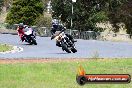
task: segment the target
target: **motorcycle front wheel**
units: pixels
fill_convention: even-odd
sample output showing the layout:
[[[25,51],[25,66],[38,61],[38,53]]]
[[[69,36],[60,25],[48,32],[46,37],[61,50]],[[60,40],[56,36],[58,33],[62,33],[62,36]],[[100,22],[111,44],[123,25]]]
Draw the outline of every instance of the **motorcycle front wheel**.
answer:
[[[67,53],[71,53],[71,52],[68,48],[66,44],[64,42],[60,43],[62,44],[62,49],[66,51]]]
[[[77,52],[77,49],[73,47],[71,50],[74,54],[75,53]]]

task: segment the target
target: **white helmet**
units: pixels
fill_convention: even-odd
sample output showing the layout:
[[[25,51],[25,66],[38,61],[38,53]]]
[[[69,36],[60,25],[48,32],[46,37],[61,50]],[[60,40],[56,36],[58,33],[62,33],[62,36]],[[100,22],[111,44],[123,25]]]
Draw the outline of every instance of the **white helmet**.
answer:
[[[59,25],[59,20],[55,19],[52,20],[52,25]]]

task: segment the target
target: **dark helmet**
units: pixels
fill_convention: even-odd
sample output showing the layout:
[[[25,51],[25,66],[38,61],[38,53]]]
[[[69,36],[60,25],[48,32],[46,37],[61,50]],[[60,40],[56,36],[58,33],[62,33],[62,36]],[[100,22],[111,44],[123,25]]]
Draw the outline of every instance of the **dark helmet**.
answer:
[[[20,23],[19,26],[20,29],[23,29],[24,28],[24,24],[22,23]]]

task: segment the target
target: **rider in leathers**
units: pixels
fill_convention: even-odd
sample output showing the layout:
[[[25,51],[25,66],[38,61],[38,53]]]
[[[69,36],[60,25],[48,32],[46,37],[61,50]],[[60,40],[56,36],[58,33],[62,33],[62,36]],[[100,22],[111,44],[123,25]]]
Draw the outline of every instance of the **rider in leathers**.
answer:
[[[57,19],[53,19],[55,20],[52,20],[52,25],[51,34],[54,35],[56,31],[61,31],[62,32],[66,30],[62,25],[60,25],[58,20]],[[71,35],[67,34],[66,35],[72,42],[76,42]],[[61,46],[60,42],[56,41],[56,46],[61,47]],[[51,38],[52,40],[52,37]]]

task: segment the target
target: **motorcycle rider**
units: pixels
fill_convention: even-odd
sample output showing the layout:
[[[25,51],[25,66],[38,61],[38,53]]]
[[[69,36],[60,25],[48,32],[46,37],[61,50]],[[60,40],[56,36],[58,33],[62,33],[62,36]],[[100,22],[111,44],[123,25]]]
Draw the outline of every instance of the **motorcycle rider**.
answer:
[[[59,24],[59,20],[55,19],[52,20],[52,25],[51,34],[54,35],[56,31],[61,31],[62,32],[66,30],[63,25]],[[71,35],[67,34],[64,34],[73,42],[78,42],[76,41],[75,41]],[[61,47],[61,46],[60,42],[56,41],[56,46]],[[51,39],[52,41],[52,36]]]
[[[24,39],[24,35],[25,37],[24,30],[24,24],[22,23],[21,22],[17,28],[18,35],[19,35],[23,43]]]

